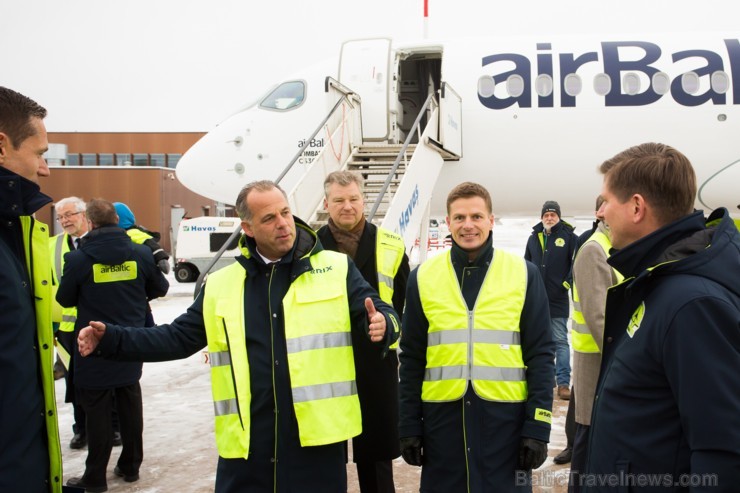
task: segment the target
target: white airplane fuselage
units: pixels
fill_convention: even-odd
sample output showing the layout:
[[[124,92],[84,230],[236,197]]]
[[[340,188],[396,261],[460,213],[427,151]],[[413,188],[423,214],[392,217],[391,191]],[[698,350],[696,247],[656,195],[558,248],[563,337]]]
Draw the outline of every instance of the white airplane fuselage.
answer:
[[[177,168],[178,178],[189,188],[212,199],[232,204],[242,186],[256,179],[276,179],[337,100],[323,89],[328,75],[362,95],[363,130],[378,140],[403,140],[404,132],[394,130],[392,110],[404,112],[402,127],[408,127],[423,88],[418,87],[421,77],[412,66],[415,60],[432,72],[428,80],[450,84],[462,100],[461,122],[462,152],[459,161],[446,161],[431,198],[431,215],[444,216],[447,191],[462,181],[476,181],[490,189],[496,215],[537,215],[544,200],[558,200],[565,215],[591,215],[602,182],[598,164],[630,146],[652,141],[668,144],[683,152],[693,163],[701,191],[696,207],[707,210],[723,206],[736,216],[740,202],[740,163],[740,128],[740,41],[737,33],[681,33],[616,36],[505,38],[476,39],[396,45],[389,48],[387,65],[368,63],[367,80],[342,80],[342,64],[349,64],[348,53],[297,73],[290,81],[302,81],[306,89],[301,103],[289,109],[266,109],[258,103],[231,116],[201,139],[184,155]],[[315,147],[337,145],[327,133],[316,136]],[[361,57],[362,50],[355,50],[353,57]],[[383,136],[383,117],[388,131]]]

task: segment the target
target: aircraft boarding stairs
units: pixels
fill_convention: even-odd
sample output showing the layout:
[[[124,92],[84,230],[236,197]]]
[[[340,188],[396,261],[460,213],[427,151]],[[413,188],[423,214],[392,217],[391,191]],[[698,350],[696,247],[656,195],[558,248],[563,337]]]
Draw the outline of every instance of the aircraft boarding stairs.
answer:
[[[433,94],[428,97],[403,143],[362,142],[361,99],[350,90],[330,79],[326,87],[340,93],[337,103],[321,125],[306,142],[310,142],[321,132],[327,134],[328,143],[302,172],[303,173],[287,194],[294,214],[306,220],[312,228],[317,229],[328,222],[328,216],[323,205],[323,180],[332,171],[344,169],[359,172],[365,179],[366,217],[375,224],[402,235],[408,253],[421,235],[421,244],[427,244],[426,234],[429,223],[429,206],[433,191],[445,160],[460,160],[461,144],[459,132],[450,139],[440,128],[440,122],[454,122],[456,131],[460,126],[460,98],[450,87],[441,89],[439,99]],[[422,130],[421,123],[425,115],[427,123]],[[420,144],[410,144],[416,135]],[[334,145],[343,142],[343,146],[339,151]],[[453,140],[453,146],[448,146],[447,140]]]

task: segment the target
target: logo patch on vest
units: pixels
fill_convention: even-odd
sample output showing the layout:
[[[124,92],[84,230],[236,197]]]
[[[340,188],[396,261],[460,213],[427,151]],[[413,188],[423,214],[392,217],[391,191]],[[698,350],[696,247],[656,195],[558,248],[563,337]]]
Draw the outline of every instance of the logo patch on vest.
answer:
[[[538,408],[536,408],[535,413],[534,419],[538,421],[547,422],[545,423],[551,424],[552,422],[552,413],[549,411],[544,409]]]
[[[632,315],[626,331],[629,337],[632,338],[638,329],[639,329],[645,313],[645,305],[643,301]]]
[[[135,261],[129,261],[116,265],[93,264],[93,275],[95,283],[103,283],[133,280],[137,278],[137,265]]]
[[[311,269],[310,274],[322,274],[328,272],[332,270],[332,266],[327,266],[327,267]]]
[[[555,241],[555,246],[559,247],[563,247],[565,244],[565,240],[562,238],[557,238]]]

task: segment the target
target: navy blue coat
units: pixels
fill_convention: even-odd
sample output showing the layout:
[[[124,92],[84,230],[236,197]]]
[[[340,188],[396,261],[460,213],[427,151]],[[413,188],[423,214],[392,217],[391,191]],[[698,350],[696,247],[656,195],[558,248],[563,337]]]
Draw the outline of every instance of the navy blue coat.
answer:
[[[526,247],[524,258],[537,266],[544,282],[549,302],[550,316],[554,318],[567,318],[569,314],[569,302],[568,291],[572,283],[572,265],[579,238],[575,235],[573,226],[561,220],[552,228],[549,236],[544,236],[544,229],[541,222],[534,226]]]
[[[45,407],[39,354],[41,350],[37,338],[37,327],[33,286],[26,262],[20,216],[29,216],[51,201],[49,197],[40,192],[39,186],[0,166],[0,491],[49,492],[49,453],[46,442]]]
[[[546,294],[535,267],[527,261],[527,290],[520,320],[522,357],[527,369],[528,398],[526,402],[518,403],[491,402],[478,397],[470,384],[463,398],[452,402],[428,403],[421,402],[421,389],[426,369],[427,340],[429,323],[423,311],[418,289],[418,269],[413,270],[409,278],[400,347],[400,412],[399,433],[401,437],[423,436],[424,465],[422,470],[421,491],[442,493],[468,491],[478,493],[487,492],[532,491],[529,485],[516,486],[516,465],[521,438],[527,437],[549,442],[550,424],[533,419],[536,409],[552,410],[552,377],[554,373],[554,345],[551,334]],[[489,234],[486,246],[472,263],[468,261],[468,254],[453,243],[451,258],[467,307],[472,310],[494,254]]]
[[[393,459],[400,456],[398,429],[398,360],[396,351],[392,350],[382,359],[380,349],[365,336],[358,331],[353,331],[353,344],[358,392],[362,412],[363,432],[353,439],[353,461],[358,462],[373,462]],[[363,277],[374,290],[378,290],[376,254],[377,227],[366,221],[355,256],[354,262]],[[410,269],[407,256],[405,254],[394,280],[393,306],[397,313],[402,313],[405,301],[406,284]],[[339,250],[328,226],[324,226],[316,232],[326,250]]]
[[[65,256],[65,263],[56,298],[63,307],[77,307],[78,311],[75,327],[74,376],[75,386],[90,389],[105,389],[127,386],[138,382],[141,376],[142,364],[138,362],[119,362],[96,358],[82,358],[77,350],[76,334],[92,320],[144,328],[149,299],[166,295],[169,286],[168,282],[154,263],[151,251],[147,246],[134,244],[124,230],[116,226],[107,226],[94,229],[82,238],[79,249],[68,252]],[[93,279],[93,264],[118,265],[127,261],[135,261],[137,265],[137,275],[135,279],[126,281],[95,283]]]
[[[632,488],[628,491],[689,491],[689,487],[674,483],[687,479],[684,474],[695,474],[692,481],[700,481],[703,474],[709,474],[708,480],[718,479],[718,488],[693,485],[692,492],[737,492],[740,484],[740,284],[740,235],[725,209],[719,209],[712,214],[705,225],[701,212],[691,214],[652,233],[612,255],[607,262],[625,275],[625,281],[609,290],[607,297],[602,368],[594,405],[586,471],[603,479],[628,474],[647,474],[662,478],[661,487]],[[606,487],[593,486],[586,491],[607,491]]]
[[[313,447],[301,447],[293,407],[284,330],[271,330],[271,326],[282,328],[285,319],[282,308],[270,312],[270,307],[282,307],[282,301],[290,286],[299,276],[311,270],[310,255],[323,249],[314,232],[304,223],[296,218],[297,238],[292,252],[273,265],[266,265],[256,252],[254,240],[243,235],[240,245],[250,251],[250,257],[241,256],[236,259],[247,271],[244,301],[247,353],[250,371],[251,393],[250,454],[248,460],[219,458],[215,489],[216,493],[257,492],[312,492],[345,493],[347,488],[345,442]],[[146,361],[163,361],[187,357],[205,347],[207,341],[202,311],[203,290],[188,310],[171,324],[157,326],[140,331],[109,325],[99,347],[100,354],[121,358],[134,358]],[[361,331],[367,338],[367,317],[364,305],[365,298],[370,296],[379,312],[385,315],[388,328],[397,315],[364,280],[349,257],[347,288],[353,330]],[[394,341],[393,331],[386,331],[386,339],[375,344],[382,350]]]

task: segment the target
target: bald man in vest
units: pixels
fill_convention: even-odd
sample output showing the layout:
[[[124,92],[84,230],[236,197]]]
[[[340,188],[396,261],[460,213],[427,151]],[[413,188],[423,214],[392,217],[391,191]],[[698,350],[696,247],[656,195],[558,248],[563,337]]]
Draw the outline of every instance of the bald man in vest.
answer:
[[[161,325],[141,331],[94,322],[79,334],[80,353],[96,352],[112,357],[156,361],[184,358],[208,346],[215,417],[215,434],[219,456],[215,488],[216,493],[256,491],[347,493],[345,442],[363,431],[356,384],[351,331],[360,331],[384,352],[395,340],[399,323],[397,313],[368,285],[350,259],[344,254],[324,250],[313,229],[292,214],[285,192],[272,181],[256,181],[243,188],[235,202],[244,234],[238,243],[242,253],[233,264],[210,274],[205,286],[187,312],[168,325]]]

